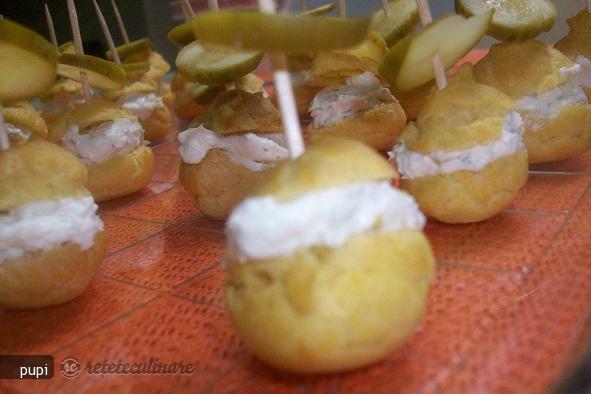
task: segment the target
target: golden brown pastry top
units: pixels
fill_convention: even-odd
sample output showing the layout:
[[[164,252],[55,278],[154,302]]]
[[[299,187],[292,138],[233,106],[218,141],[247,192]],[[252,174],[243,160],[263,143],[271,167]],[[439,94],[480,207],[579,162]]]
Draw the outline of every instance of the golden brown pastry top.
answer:
[[[253,74],[249,73],[236,80],[234,84],[236,89],[244,92],[251,93],[258,93],[263,91],[264,84],[264,80]]]
[[[170,65],[166,61],[158,52],[152,51],[149,56],[147,60],[143,60],[148,62],[150,66],[149,70],[139,79],[143,82],[150,83],[156,86],[159,82],[159,80],[171,69]]]
[[[348,138],[328,136],[312,142],[306,147],[306,151],[296,160],[289,160],[280,164],[265,178],[264,182],[255,188],[251,194],[253,196],[259,196],[270,195],[279,200],[290,200],[312,191],[332,187],[336,187],[359,182],[383,181],[398,177],[395,171],[381,155],[361,142]]]
[[[110,100],[117,100],[122,96],[126,94],[141,93],[156,93],[156,87],[148,82],[137,81],[132,83],[125,86],[123,90],[105,91],[103,93],[103,97],[107,98]]]
[[[312,75],[315,80],[328,86],[343,85],[345,77],[353,76],[368,71],[378,76],[378,65],[388,50],[386,43],[377,33],[370,31],[367,39],[355,47],[343,50],[331,51],[318,54],[314,59],[312,65]]]
[[[45,101],[56,95],[60,93],[74,93],[78,92],[82,90],[82,83],[69,79],[62,79],[54,84],[45,94],[41,99]]]
[[[569,77],[564,75],[560,72],[561,68],[574,66],[569,58],[558,51],[537,40],[505,42],[492,46],[488,55],[474,66],[474,80],[496,88],[514,99],[518,99],[522,97],[540,94],[568,81]]]
[[[79,126],[81,131],[85,128],[93,125],[105,122],[114,121],[125,118],[132,119],[136,119],[134,115],[124,108],[111,101],[104,98],[97,97],[93,97],[89,103],[84,103],[77,105],[71,110],[58,116],[49,130],[48,140],[59,144],[70,125],[75,124]]]
[[[84,187],[87,179],[87,169],[84,163],[71,153],[63,148],[40,139],[34,139],[25,144],[14,146],[5,151],[0,151],[0,212],[5,212],[18,207],[24,204],[36,201],[90,195]]]
[[[270,99],[263,97],[263,93],[252,94],[238,90],[231,90],[218,95],[211,105],[204,117],[204,126],[208,129],[221,134],[230,134],[252,132],[263,133],[282,132],[282,127],[281,117],[278,110]]]
[[[449,78],[447,87],[442,90],[433,90],[430,94],[425,105],[419,114],[416,124],[410,123],[402,132],[400,139],[409,149],[424,153],[431,153],[438,150],[447,151],[454,151],[466,149],[476,145],[485,144],[500,137],[504,118],[508,113],[516,108],[514,100],[494,88],[476,82],[472,77],[472,65],[464,65],[457,74]]]
[[[46,138],[48,131],[44,120],[32,106],[30,103],[24,101],[15,103],[9,107],[5,107],[3,112],[5,121],[21,128],[27,129],[41,138]]]
[[[570,28],[569,34],[555,44],[554,48],[566,55],[570,57],[574,57],[578,55],[582,55],[590,59],[591,59],[591,13],[584,9],[573,17],[567,19],[567,23]]]
[[[68,124],[75,124],[79,125],[81,129],[97,124],[127,118],[135,118],[130,112],[115,103],[105,99],[96,97],[92,99],[89,103],[83,103],[73,108],[70,112],[66,114],[68,120]]]

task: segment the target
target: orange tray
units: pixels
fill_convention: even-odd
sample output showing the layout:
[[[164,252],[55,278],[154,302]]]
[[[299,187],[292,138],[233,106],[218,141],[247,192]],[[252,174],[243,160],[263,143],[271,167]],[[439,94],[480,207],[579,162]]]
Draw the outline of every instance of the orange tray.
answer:
[[[548,390],[578,358],[591,339],[591,152],[567,161],[534,166],[524,189],[506,212],[484,223],[454,226],[431,222],[425,227],[438,260],[437,277],[430,293],[427,311],[415,336],[401,349],[379,364],[351,373],[311,377],[282,374],[261,364],[243,347],[224,308],[222,290],[224,274],[219,265],[225,249],[222,223],[208,220],[198,213],[190,197],[177,182],[178,159],[172,139],[155,147],[157,169],[152,183],[140,193],[101,205],[100,210],[109,237],[108,254],[97,277],[84,295],[65,305],[33,311],[0,312],[0,354],[52,354],[56,360],[55,378],[43,381],[0,381],[0,393],[38,392],[43,393],[74,392],[102,393],[209,392],[360,392],[395,393],[460,392],[538,393]],[[152,358],[164,363],[192,363],[197,369],[192,375],[172,376],[94,375],[86,372],[87,363],[116,362],[147,362]],[[59,363],[74,357],[82,369],[73,379],[62,376]]]

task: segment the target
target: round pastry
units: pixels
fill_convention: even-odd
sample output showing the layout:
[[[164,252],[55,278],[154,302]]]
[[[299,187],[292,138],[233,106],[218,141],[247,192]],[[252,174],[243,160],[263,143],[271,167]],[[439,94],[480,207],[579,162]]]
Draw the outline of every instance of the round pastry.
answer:
[[[5,127],[9,137],[11,146],[19,145],[25,143],[34,135],[42,138],[46,138],[48,132],[45,122],[33,107],[27,101],[22,101],[11,105],[10,107],[5,107],[3,111]]]
[[[49,140],[62,145],[75,154],[88,166],[88,180],[86,186],[90,191],[97,202],[105,201],[138,191],[148,184],[154,172],[154,158],[151,149],[144,145],[143,129],[137,118],[127,110],[108,100],[95,97],[91,102],[79,105],[56,120],[54,127],[49,129]]]
[[[72,109],[77,105],[83,103],[82,84],[76,81],[68,79],[62,79],[55,83],[41,99],[43,103],[41,114],[46,123],[49,125],[53,124],[60,115]]]
[[[523,42],[507,42],[494,45],[487,56],[474,67],[474,78],[480,82],[496,88],[515,100],[519,111],[524,119],[525,127],[524,141],[527,148],[530,163],[536,163],[560,160],[569,158],[587,150],[591,143],[591,106],[581,86],[579,78],[581,67],[571,61],[568,57],[536,40],[530,40]]]
[[[144,130],[144,138],[151,142],[160,141],[166,138],[170,132],[173,126],[171,112],[164,102],[163,98],[159,96],[157,90],[150,83],[138,81],[130,84],[120,91],[108,92],[107,97],[116,101],[117,104],[128,110],[137,117]]]
[[[569,34],[555,44],[554,48],[571,58],[575,62],[581,66],[580,81],[586,93],[588,98],[591,98],[591,36],[589,28],[591,25],[591,14],[586,8],[573,17],[566,20],[570,29]]]
[[[315,96],[310,107],[310,111],[313,121],[307,129],[313,139],[325,136],[344,136],[353,138],[363,142],[377,150],[383,151],[391,148],[399,133],[406,124],[406,117],[404,111],[398,102],[387,88],[382,86],[376,77],[368,72],[352,77],[347,77],[345,86],[325,88]]]
[[[206,216],[216,219],[225,219],[231,210],[276,163],[286,159],[288,154],[281,132],[282,126],[279,113],[269,98],[263,97],[263,93],[250,93],[239,90],[231,90],[218,95],[201,121],[178,135],[179,151],[182,160],[179,175],[181,184],[192,194],[199,209]]]
[[[298,114],[301,117],[309,117],[309,108],[315,95],[323,88],[322,84],[315,80],[312,74],[313,56],[307,55],[300,55],[298,56],[292,55],[287,57],[289,70]]]
[[[431,90],[435,89],[435,83],[433,81],[406,92],[397,92],[396,96],[407,117],[407,121],[413,121],[417,119],[420,112],[427,101],[427,98]]]
[[[177,117],[186,120],[192,120],[203,114],[207,109],[207,107],[199,104],[194,101],[188,90],[190,83],[184,79],[181,75],[177,73],[174,76],[171,82],[171,87],[172,91],[175,96],[175,100],[173,106],[174,111]]]
[[[412,197],[391,187],[390,180],[396,175],[390,165],[378,154],[360,142],[344,138],[327,137],[311,143],[304,154],[296,160],[282,163],[233,211],[227,222],[226,231],[229,245],[225,265],[229,280],[225,287],[225,302],[234,324],[247,347],[265,363],[284,370],[303,373],[326,373],[358,368],[387,357],[415,331],[424,311],[429,285],[434,276],[434,260],[429,243],[421,231],[425,221]]]
[[[528,173],[527,155],[523,142],[524,124],[513,100],[497,90],[474,81],[470,65],[465,65],[456,76],[450,77],[448,88],[432,91],[415,124],[410,122],[400,135],[400,140],[390,154],[402,176],[401,187],[409,191],[415,198],[425,214],[445,223],[467,223],[485,220],[501,212],[514,198],[527,179]]]
[[[33,136],[28,142],[12,146],[9,150],[0,151],[0,309],[23,309],[44,307],[64,303],[80,295],[87,287],[96,272],[105,252],[105,238],[101,221],[96,214],[97,207],[85,186],[87,171],[83,163],[72,154],[60,147]]]
[[[312,79],[328,86],[316,94],[309,109],[313,121],[307,129],[312,138],[327,136],[343,136],[357,139],[378,150],[382,151],[390,149],[406,122],[406,115],[397,100],[376,76],[379,63],[387,51],[387,47],[383,39],[372,31],[362,44],[347,50],[334,51],[318,54],[314,59],[312,69]]]

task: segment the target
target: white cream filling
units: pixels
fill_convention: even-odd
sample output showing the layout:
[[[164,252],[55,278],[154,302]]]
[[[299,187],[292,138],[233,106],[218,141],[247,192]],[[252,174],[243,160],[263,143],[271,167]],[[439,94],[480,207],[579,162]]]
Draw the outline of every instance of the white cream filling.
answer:
[[[290,78],[294,87],[298,86],[307,85],[313,82],[314,81],[311,70],[294,70],[289,72],[290,76]]]
[[[95,234],[103,229],[103,225],[100,219],[96,214],[97,207],[92,197],[85,197],[80,199],[67,198],[29,203],[14,209],[5,214],[0,214],[0,262],[19,258],[29,252],[34,252],[46,250],[68,242],[76,244],[83,250],[87,250],[93,246]]]
[[[128,153],[132,151],[143,143],[143,135],[144,131],[139,122],[135,119],[124,118],[119,120],[110,122],[104,122],[93,126],[86,132],[81,135],[79,126],[75,124],[69,126],[65,135],[62,140],[64,147],[71,151],[88,164],[98,164],[114,157]]]
[[[550,90],[538,95],[521,97],[517,102],[517,106],[521,111],[526,112],[525,121],[528,127],[535,131],[541,129],[543,125],[540,121],[555,118],[562,108],[573,105],[581,105],[588,104],[588,100],[581,86],[580,76],[581,72],[581,66],[576,64],[571,67],[565,67],[560,70],[561,74],[565,77],[571,77],[572,79]]]
[[[219,135],[201,125],[195,128],[188,129],[177,135],[180,143],[179,152],[184,164],[197,164],[202,161],[210,149],[219,149],[224,151],[233,163],[244,166],[252,171],[259,172],[271,165],[287,159],[289,154],[282,134],[257,133],[248,133],[237,135],[231,135],[225,136]]]
[[[396,101],[389,89],[381,85],[378,79],[372,73],[366,72],[356,76],[346,78],[346,85],[335,88],[331,87],[321,90],[314,98],[310,106],[310,110],[313,120],[315,128],[327,127],[342,121],[359,113],[373,108],[387,102],[394,102]]]
[[[124,95],[118,99],[117,103],[130,111],[140,119],[145,119],[149,117],[155,109],[164,107],[164,103],[160,97],[153,93],[132,93]]]
[[[29,140],[32,134],[30,130],[16,126],[13,124],[7,122],[5,125],[6,130],[10,139],[15,140],[21,141],[25,142]]]
[[[510,112],[504,119],[500,138],[487,144],[479,145],[463,150],[450,152],[438,151],[429,154],[425,154],[410,150],[401,142],[395,145],[393,151],[389,152],[390,158],[396,160],[397,168],[403,178],[408,179],[432,176],[439,174],[447,174],[462,170],[477,172],[481,170],[491,163],[503,157],[511,155],[524,148],[523,140],[524,124],[518,112]]]
[[[579,76],[581,85],[587,88],[591,88],[591,60],[586,57],[582,55],[579,55],[575,57],[574,61],[581,67]]]
[[[317,245],[322,245],[334,248],[344,244],[350,237],[364,233],[385,233],[406,229],[421,230],[425,223],[425,218],[412,197],[392,187],[388,181],[351,184],[341,187],[335,187],[310,192],[292,201],[280,202],[270,196],[248,198],[235,208],[227,221],[226,232],[230,246],[237,254],[241,261],[288,256],[297,250],[303,249]]]

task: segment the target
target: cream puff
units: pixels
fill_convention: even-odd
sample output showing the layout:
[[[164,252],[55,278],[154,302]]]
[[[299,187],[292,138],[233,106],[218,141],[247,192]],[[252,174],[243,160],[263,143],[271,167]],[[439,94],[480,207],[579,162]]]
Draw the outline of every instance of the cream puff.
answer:
[[[65,149],[45,141],[33,134],[27,142],[12,145],[10,149],[0,152],[0,309],[31,309],[60,304],[71,300],[84,292],[96,272],[105,252],[105,238],[102,222],[96,214],[97,207],[85,185],[88,170],[81,161]]]
[[[513,100],[496,89],[473,81],[471,65],[465,65],[456,76],[449,78],[449,84],[444,90],[434,90],[430,95],[416,122],[407,125],[390,155],[401,175],[401,187],[412,194],[425,214],[445,223],[466,223],[482,221],[492,217],[507,207],[528,179],[528,159],[523,140],[524,123]]]
[[[48,131],[45,122],[31,104],[25,101],[16,103],[4,108],[3,112],[5,124],[5,128],[8,134],[11,146],[19,145],[28,142],[34,136],[46,139]]]
[[[120,91],[106,92],[106,97],[114,101],[122,107],[128,110],[137,117],[144,130],[144,138],[148,141],[152,142],[164,140],[173,128],[173,121],[170,110],[156,89],[152,84],[145,82],[138,81],[130,84]]]
[[[494,45],[487,56],[474,66],[474,78],[479,82],[492,86],[514,99],[525,122],[524,142],[527,148],[530,163],[546,162],[566,159],[586,151],[591,144],[591,106],[581,86],[580,78],[581,66],[572,62],[569,58],[555,49],[548,47],[540,41],[531,40],[523,42],[507,42]]]
[[[568,19],[567,23],[570,29],[569,33],[563,38],[555,44],[554,48],[571,58],[573,61],[581,66],[580,81],[586,93],[588,98],[591,98],[591,35],[589,29],[591,22],[591,13],[586,9],[584,9],[573,17]]]
[[[52,125],[60,115],[74,108],[75,106],[84,102],[81,83],[70,79],[61,79],[57,81],[41,99],[42,103],[41,111],[41,115],[48,125]]]
[[[389,180],[396,174],[385,159],[362,143],[346,138],[327,137],[312,142],[298,159],[282,163],[234,209],[226,224],[228,244],[225,266],[229,279],[225,287],[225,302],[233,322],[245,344],[256,356],[273,367],[299,373],[322,373],[342,371],[364,366],[387,357],[414,333],[424,312],[429,285],[434,276],[434,260],[428,240],[421,230],[426,221],[412,197],[392,187]]]
[[[368,39],[356,47],[342,51],[333,51],[317,55],[313,62],[312,74],[315,80],[329,85],[315,95],[309,109],[313,121],[307,129],[312,138],[327,136],[345,136],[359,140],[380,151],[389,150],[406,123],[406,116],[398,101],[376,76],[379,62],[387,50],[384,40],[375,33],[370,33]]]
[[[55,122],[55,126],[49,129],[49,140],[62,145],[81,159],[88,166],[88,179],[86,186],[98,203],[136,192],[148,184],[154,172],[154,157],[150,148],[144,145],[144,131],[138,119],[127,110],[108,100],[100,98],[94,98],[91,102],[80,104],[64,114]]]
[[[264,97],[262,93],[250,93],[239,90],[230,90],[217,96],[205,115],[189,128],[178,135],[180,156],[182,160],[179,175],[181,184],[192,194],[199,209],[206,216],[216,219],[225,219],[233,207],[242,200],[255,184],[279,162],[287,158],[288,152],[281,132],[282,126],[279,112],[270,99]]]

